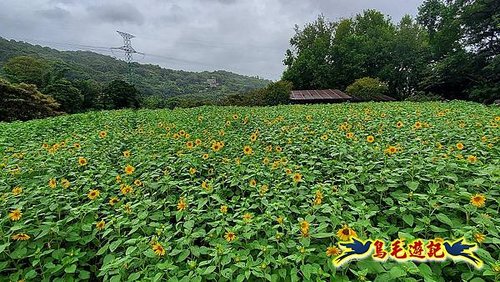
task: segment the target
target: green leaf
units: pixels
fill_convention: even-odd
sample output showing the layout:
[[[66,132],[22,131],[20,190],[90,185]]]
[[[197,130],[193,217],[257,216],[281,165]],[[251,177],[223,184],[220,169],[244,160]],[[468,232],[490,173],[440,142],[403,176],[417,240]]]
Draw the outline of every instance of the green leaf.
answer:
[[[179,262],[183,261],[189,256],[190,252],[190,250],[184,250],[178,257],[177,262]]]
[[[336,235],[333,233],[313,233],[315,234],[311,234],[311,237],[320,239],[321,238],[335,237],[334,236]]]
[[[401,277],[406,276],[406,271],[404,270],[398,266],[393,266],[389,271],[390,276],[393,278],[397,278]]]
[[[215,271],[216,267],[217,266],[209,266],[203,273],[203,275],[208,275]]]
[[[66,273],[75,273],[77,266],[76,264],[72,264],[72,265],[66,267],[64,270]]]
[[[419,182],[409,181],[410,182],[406,182],[407,187],[411,190],[413,191],[417,190],[418,186],[419,186]]]
[[[437,214],[436,217],[439,221],[453,227],[453,224],[449,217],[447,215],[440,213],[441,214]]]
[[[404,222],[408,224],[409,226],[413,226],[414,222],[414,218],[412,214],[404,214],[402,218]]]
[[[0,245],[0,253],[2,253],[10,244],[10,242],[8,242],[2,245]]]

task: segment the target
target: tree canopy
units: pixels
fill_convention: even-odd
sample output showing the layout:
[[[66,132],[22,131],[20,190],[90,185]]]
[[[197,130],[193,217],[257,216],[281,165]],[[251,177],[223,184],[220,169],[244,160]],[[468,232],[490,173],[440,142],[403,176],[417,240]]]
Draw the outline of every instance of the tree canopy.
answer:
[[[284,62],[286,68],[281,79],[291,81],[296,89],[309,89],[332,88],[345,89],[357,79],[364,77],[373,77],[387,83],[389,96],[402,99],[425,93],[431,96],[436,94],[444,98],[470,99],[487,102],[499,97],[500,60],[498,56],[500,49],[499,41],[500,31],[500,5],[498,1],[486,0],[457,0],[453,1],[435,0],[427,0],[421,5],[416,19],[406,15],[396,23],[379,11],[367,10],[351,18],[331,22],[321,15],[314,22],[307,24],[302,28],[295,26],[295,34],[290,40],[291,49],[286,50]]]

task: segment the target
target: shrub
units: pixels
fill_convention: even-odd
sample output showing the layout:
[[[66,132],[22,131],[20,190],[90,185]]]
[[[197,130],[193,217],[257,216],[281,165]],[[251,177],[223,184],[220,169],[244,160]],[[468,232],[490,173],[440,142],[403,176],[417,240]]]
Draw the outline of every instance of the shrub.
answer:
[[[35,85],[27,84],[22,83],[18,85],[12,84],[4,80],[0,79],[0,121],[28,120],[32,119],[48,117],[57,115],[61,113],[57,111],[59,105],[53,97],[40,93],[37,89]]]
[[[353,83],[346,88],[347,93],[355,98],[363,100],[371,100],[376,98],[381,95],[385,95],[388,91],[388,87],[386,83],[382,82],[377,78],[365,77],[358,79]]]

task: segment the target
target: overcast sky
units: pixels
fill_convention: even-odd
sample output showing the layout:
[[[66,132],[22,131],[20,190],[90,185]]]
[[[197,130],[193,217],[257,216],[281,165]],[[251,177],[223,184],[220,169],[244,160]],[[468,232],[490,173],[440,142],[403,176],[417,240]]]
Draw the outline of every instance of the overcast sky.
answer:
[[[405,14],[415,15],[422,0],[222,0],[143,0],[139,1],[97,0],[0,0],[0,37],[25,41],[64,50],[91,48],[86,46],[109,47],[124,45],[122,39],[115,31],[120,30],[133,34],[137,37],[132,40],[133,47],[147,55],[133,57],[137,62],[158,64],[163,67],[193,71],[214,70],[222,69],[242,74],[262,77],[274,80],[279,79],[284,68],[282,61],[295,25],[301,26],[314,20],[320,13],[333,20],[352,16],[366,9],[377,9],[388,15],[396,22]],[[108,49],[99,48],[93,49],[102,53],[112,55]],[[121,59],[121,54],[114,54]]]

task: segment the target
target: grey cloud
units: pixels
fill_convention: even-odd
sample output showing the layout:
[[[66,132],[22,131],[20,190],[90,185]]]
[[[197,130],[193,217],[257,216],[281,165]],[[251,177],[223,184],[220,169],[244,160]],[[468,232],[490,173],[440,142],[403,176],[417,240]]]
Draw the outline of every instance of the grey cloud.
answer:
[[[96,6],[89,6],[86,11],[94,18],[98,19],[104,22],[115,23],[128,23],[141,25],[144,21],[144,17],[140,11],[135,7],[130,4],[126,3],[113,3],[110,1],[105,4]]]
[[[121,46],[122,38],[114,31],[121,30],[136,35],[132,42],[135,49],[146,54],[143,59],[141,55],[134,58],[139,62],[158,64],[164,67],[192,71],[199,71],[223,69],[249,75],[256,75],[272,79],[279,79],[284,69],[282,61],[295,25],[301,26],[316,19],[319,13],[331,20],[350,17],[367,9],[376,9],[391,17],[396,22],[406,13],[415,15],[419,6],[424,0],[298,0],[145,0],[139,1],[123,0],[31,0],[29,1],[4,1],[0,14],[1,36],[16,39],[24,38],[48,42],[66,43],[66,45],[42,44],[59,49],[76,49],[75,44],[90,46]],[[63,16],[66,10],[69,16]]]
[[[68,10],[62,9],[64,8],[55,7],[55,8],[43,10],[38,10],[36,13],[40,15],[45,18],[50,19],[59,19],[67,17],[71,15],[71,14]]]

